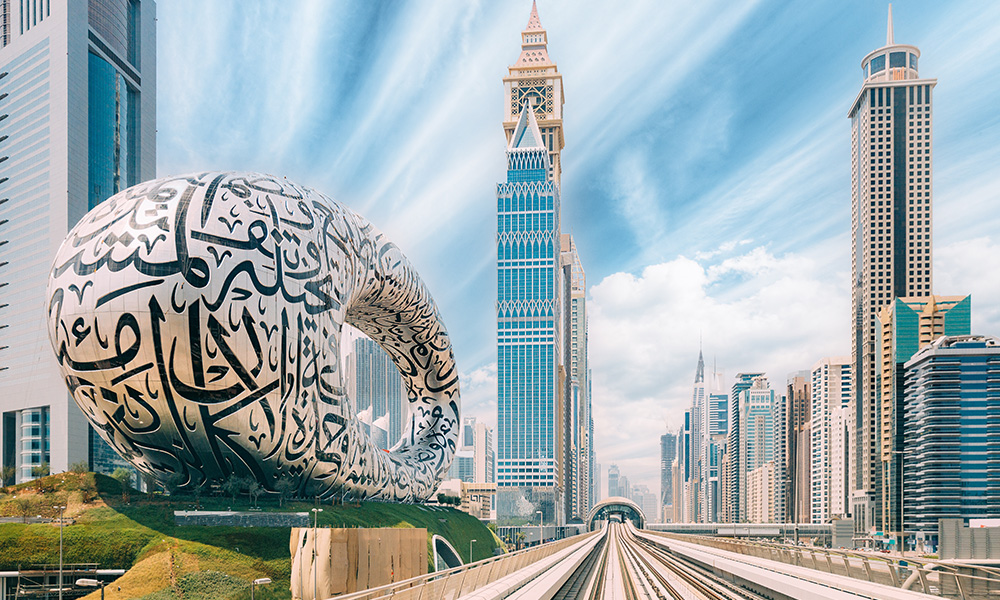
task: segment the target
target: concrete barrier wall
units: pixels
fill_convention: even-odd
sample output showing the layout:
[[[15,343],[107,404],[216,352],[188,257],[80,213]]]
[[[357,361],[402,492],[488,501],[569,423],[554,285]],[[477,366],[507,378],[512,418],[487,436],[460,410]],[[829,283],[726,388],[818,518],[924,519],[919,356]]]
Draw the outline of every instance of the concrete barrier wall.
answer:
[[[309,523],[309,514],[305,512],[292,513],[284,512],[248,512],[226,511],[175,511],[174,514],[176,526],[221,526],[244,527],[306,527]]]
[[[292,561],[291,588],[293,598],[308,600],[364,590],[427,574],[427,529],[374,528],[370,529],[339,529],[302,527],[291,529],[290,550]]]
[[[962,518],[954,519],[940,519],[938,532],[939,544],[938,554],[940,559],[1000,559],[1000,527],[972,528],[966,526]]]

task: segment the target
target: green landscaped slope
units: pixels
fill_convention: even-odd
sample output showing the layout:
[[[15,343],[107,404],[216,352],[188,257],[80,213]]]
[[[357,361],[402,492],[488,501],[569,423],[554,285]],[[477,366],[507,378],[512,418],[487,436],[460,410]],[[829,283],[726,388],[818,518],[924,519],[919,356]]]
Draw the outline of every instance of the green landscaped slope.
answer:
[[[63,528],[65,563],[98,563],[101,568],[122,568],[130,571],[106,589],[108,600],[139,598],[153,600],[245,597],[252,578],[270,577],[275,583],[257,591],[257,598],[268,599],[290,598],[289,528],[175,527],[172,511],[193,508],[194,497],[150,498],[132,491],[129,504],[123,501],[117,481],[95,474],[66,473],[10,488],[0,495],[0,517],[59,516],[53,506],[68,505],[66,515],[74,521]],[[369,502],[349,505],[320,505],[319,527],[417,527],[447,538],[466,560],[471,539],[478,540],[473,546],[475,560],[492,556],[496,544],[490,531],[477,519],[451,508]],[[52,524],[4,523],[0,525],[0,570],[15,570],[20,565],[58,562],[59,527]],[[251,506],[248,498],[201,497],[199,507],[205,510],[246,510]],[[310,511],[314,503],[290,502],[279,508],[276,501],[262,499],[259,504],[263,510]]]

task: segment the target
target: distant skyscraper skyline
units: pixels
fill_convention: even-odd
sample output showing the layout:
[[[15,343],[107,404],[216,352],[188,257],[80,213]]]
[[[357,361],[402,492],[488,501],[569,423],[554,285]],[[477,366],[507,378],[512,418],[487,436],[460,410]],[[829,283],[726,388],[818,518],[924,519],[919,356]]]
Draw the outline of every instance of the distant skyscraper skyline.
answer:
[[[370,428],[369,432],[380,447],[387,449],[400,440],[405,423],[409,420],[409,404],[406,389],[399,370],[390,357],[376,342],[355,330],[341,340],[351,348],[345,359],[345,381],[349,397],[354,399],[356,412]]]
[[[921,79],[918,71],[919,49],[914,46],[895,43],[890,6],[885,45],[864,57],[861,64],[864,83],[849,111],[852,131],[852,360],[855,385],[853,392],[854,423],[851,450],[852,513],[857,531],[867,533],[882,529],[881,499],[882,493],[881,461],[878,452],[880,434],[877,395],[877,311],[897,297],[923,297],[932,294],[932,93],[937,79]]]
[[[3,30],[0,36],[0,115],[0,245],[4,245],[0,273],[0,411],[3,417],[0,439],[3,466],[16,467],[18,482],[33,478],[32,468],[48,462],[52,472],[66,471],[73,463],[83,462],[104,473],[127,464],[95,433],[67,391],[46,334],[45,292],[54,252],[72,226],[93,207],[121,190],[156,176],[156,4],[151,0],[92,0],[88,2],[3,2]],[[105,405],[96,410],[116,410]]]

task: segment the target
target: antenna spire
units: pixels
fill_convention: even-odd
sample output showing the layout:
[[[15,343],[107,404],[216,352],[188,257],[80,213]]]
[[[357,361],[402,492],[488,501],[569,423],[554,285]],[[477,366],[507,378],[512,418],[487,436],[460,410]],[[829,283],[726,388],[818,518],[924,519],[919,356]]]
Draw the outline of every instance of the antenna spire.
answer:
[[[894,45],[893,19],[892,21],[892,4],[889,2],[888,9],[887,36],[886,46]]]

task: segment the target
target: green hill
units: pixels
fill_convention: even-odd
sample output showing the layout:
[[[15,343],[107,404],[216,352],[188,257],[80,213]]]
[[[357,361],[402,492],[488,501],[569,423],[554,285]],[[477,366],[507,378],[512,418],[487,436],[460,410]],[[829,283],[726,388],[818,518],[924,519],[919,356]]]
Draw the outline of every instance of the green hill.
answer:
[[[0,495],[0,517],[59,517],[55,506],[67,505],[66,516],[74,521],[64,526],[64,563],[98,563],[100,567],[130,570],[106,590],[108,600],[135,598],[157,600],[244,597],[253,578],[269,577],[275,582],[256,591],[259,599],[289,598],[290,559],[289,552],[290,528],[174,526],[173,510],[193,509],[196,500],[193,496],[151,497],[132,491],[125,503],[117,480],[91,473],[64,473],[4,489]],[[319,517],[319,527],[422,527],[449,540],[465,561],[471,539],[478,540],[474,547],[476,561],[492,555],[497,543],[489,530],[477,519],[452,508],[370,502],[334,505],[324,504]],[[58,563],[59,527],[54,524],[1,523],[0,528],[0,570],[16,570],[19,565]],[[249,498],[203,497],[197,500],[202,510],[245,510],[251,507]],[[287,502],[279,509],[277,500],[261,499],[259,505],[264,510],[300,512],[314,508],[313,502]]]

